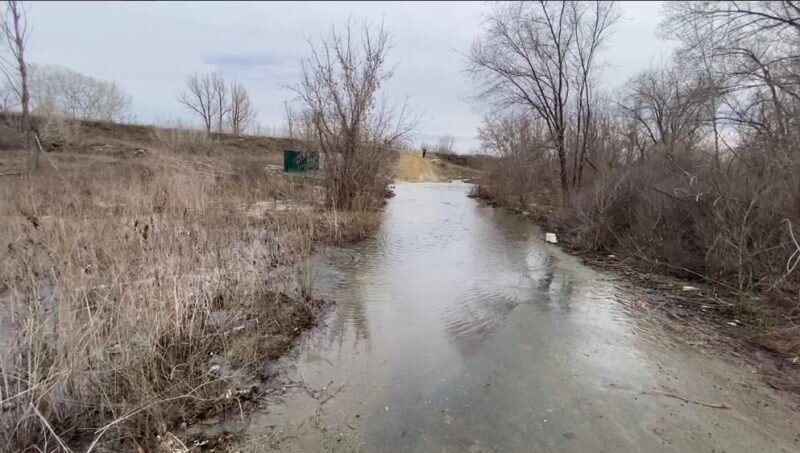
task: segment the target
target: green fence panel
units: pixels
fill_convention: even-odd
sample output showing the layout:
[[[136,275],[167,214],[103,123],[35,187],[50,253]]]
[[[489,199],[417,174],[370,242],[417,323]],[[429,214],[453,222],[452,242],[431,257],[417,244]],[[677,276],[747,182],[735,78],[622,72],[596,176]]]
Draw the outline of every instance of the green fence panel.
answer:
[[[319,153],[314,152],[291,150],[284,150],[284,172],[299,172],[319,170]]]

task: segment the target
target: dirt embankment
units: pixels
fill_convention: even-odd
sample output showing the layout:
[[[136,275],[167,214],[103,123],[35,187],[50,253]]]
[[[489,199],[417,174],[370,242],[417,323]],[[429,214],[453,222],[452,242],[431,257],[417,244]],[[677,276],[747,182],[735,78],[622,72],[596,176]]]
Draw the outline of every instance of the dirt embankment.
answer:
[[[417,182],[444,182],[459,179],[468,179],[476,177],[479,173],[479,169],[465,165],[460,160],[458,164],[451,162],[447,157],[430,154],[423,158],[421,152],[417,151],[399,151],[395,169],[395,174],[397,178],[404,181]]]

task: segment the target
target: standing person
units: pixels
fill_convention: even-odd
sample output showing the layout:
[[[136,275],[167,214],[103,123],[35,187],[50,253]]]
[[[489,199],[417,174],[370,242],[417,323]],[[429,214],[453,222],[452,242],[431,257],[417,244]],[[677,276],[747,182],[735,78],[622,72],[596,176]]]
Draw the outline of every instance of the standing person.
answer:
[[[422,158],[424,159],[426,157],[427,151],[426,147],[422,147]]]

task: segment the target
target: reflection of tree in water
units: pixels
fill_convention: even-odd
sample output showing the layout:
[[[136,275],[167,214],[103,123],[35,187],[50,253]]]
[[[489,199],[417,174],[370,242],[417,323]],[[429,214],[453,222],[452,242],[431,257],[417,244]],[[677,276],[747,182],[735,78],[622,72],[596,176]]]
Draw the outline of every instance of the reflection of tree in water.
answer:
[[[415,281],[406,281],[417,276],[420,272],[449,272],[447,260],[459,261],[452,274],[442,275],[436,292],[442,291],[442,297],[453,301],[442,305],[438,321],[446,334],[465,353],[503,327],[508,317],[520,303],[532,303],[548,310],[553,303],[568,311],[573,289],[572,279],[556,268],[547,245],[535,238],[540,232],[529,223],[514,215],[497,210],[467,206],[463,209],[473,209],[462,216],[463,228],[457,230],[457,241],[451,241],[447,247],[437,247],[436,241],[421,250],[417,230],[389,231],[391,242],[382,237],[353,248],[331,250],[319,272],[323,277],[319,283],[329,288],[326,292],[338,305],[330,320],[330,329],[324,340],[327,348],[341,352],[370,348],[370,322],[367,318],[371,305],[391,302],[390,280],[402,281],[401,285],[414,285]],[[402,263],[412,262],[425,268],[406,273]],[[426,257],[430,246],[434,254],[431,260],[420,259],[418,263],[408,257]],[[404,297],[413,297],[414,291],[403,293]],[[397,253],[406,259],[398,261]]]
[[[501,328],[509,316],[520,303],[526,303],[537,297],[537,287],[548,287],[553,276],[547,253],[536,254],[531,245],[532,234],[535,230],[527,222],[499,210],[476,207],[475,214],[468,238],[463,242],[463,246],[470,248],[471,260],[462,281],[470,283],[467,288],[453,288],[460,293],[454,295],[455,304],[443,313],[441,321],[448,336],[458,347],[461,353],[468,355],[483,341]]]
[[[565,311],[569,311],[575,288],[575,281],[572,275],[556,267],[555,257],[549,252],[548,247],[544,242],[531,236],[542,234],[539,230],[517,216],[501,211],[480,211],[481,215],[488,219],[503,240],[495,241],[509,258],[509,264],[513,265],[511,271],[519,271],[521,275],[535,283],[534,289],[533,300],[544,306],[548,306],[554,302]],[[534,263],[529,263],[529,258],[534,257],[538,258],[540,264]]]
[[[520,303],[532,303],[545,310],[549,310],[557,306],[564,311],[569,312],[575,286],[572,276],[558,268],[548,246],[534,237],[539,231],[527,222],[512,214],[492,209],[475,208],[477,218],[467,245],[472,248],[475,278],[470,280],[470,286],[457,297],[458,303],[444,314],[441,320],[448,335],[458,346],[462,353],[468,354],[480,343],[502,327],[510,315]]]
[[[475,347],[502,327],[505,323],[508,316],[516,307],[520,300],[512,295],[482,293],[481,288],[473,288],[466,292],[464,297],[459,299],[459,304],[451,310],[445,312],[441,319],[444,329],[448,336],[459,348],[462,354],[469,355],[473,352]]]
[[[562,271],[556,272],[554,267],[551,267],[548,272],[545,278],[540,281],[537,287],[538,293],[546,299],[544,302],[550,306],[554,301],[565,312],[569,312],[571,308],[572,297],[574,290],[574,281],[570,275]]]
[[[326,348],[342,351],[345,347],[346,339],[352,338],[352,348],[357,350],[361,342],[368,350],[370,333],[367,306],[370,289],[366,288],[369,284],[375,262],[375,244],[369,242],[359,247],[330,250],[325,263],[320,270],[320,274],[327,276],[321,284],[328,287],[323,290],[337,305],[332,315],[329,335],[326,336],[327,342]],[[352,337],[349,332],[352,328]]]
[[[341,303],[346,304],[347,310],[346,316],[342,316],[342,324],[349,322],[354,330],[353,341],[353,347],[357,346],[360,341],[369,339],[369,328],[366,310],[366,300],[365,300],[363,283],[355,274],[351,274],[354,278],[351,279],[352,284],[348,285],[347,300]],[[346,332],[342,328],[341,332]]]
[[[544,278],[540,279],[536,288],[539,293],[545,293],[549,294],[550,290],[554,277],[554,273],[551,268],[546,274]]]
[[[358,266],[358,250],[332,247],[314,256],[312,263],[314,270],[314,295],[326,301],[335,303],[335,306],[328,307],[331,311],[322,318],[321,329],[314,329],[318,335],[311,335],[305,339],[306,344],[305,348],[316,351],[336,351],[335,355],[340,355],[345,349],[343,344],[351,324],[354,329],[354,341],[355,345],[369,337],[369,328],[357,276],[361,271]]]

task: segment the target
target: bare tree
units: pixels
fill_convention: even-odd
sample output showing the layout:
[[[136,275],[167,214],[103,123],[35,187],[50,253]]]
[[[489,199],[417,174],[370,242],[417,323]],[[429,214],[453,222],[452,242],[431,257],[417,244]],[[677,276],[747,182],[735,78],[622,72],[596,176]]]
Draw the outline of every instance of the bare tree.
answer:
[[[39,153],[38,148],[32,147],[32,126],[30,118],[30,96],[28,84],[28,68],[25,58],[26,43],[28,36],[27,13],[21,1],[15,0],[8,0],[6,5],[0,26],[0,31],[4,39],[6,47],[8,53],[1,56],[3,73],[10,86],[16,90],[21,106],[21,128],[26,138],[26,148],[28,152],[28,171],[38,168]]]
[[[293,108],[291,103],[285,100],[284,104],[284,108],[286,119],[286,123],[287,133],[289,138],[295,138],[295,129],[296,115]]]
[[[793,127],[793,106],[800,102],[800,54],[797,50],[800,45],[800,3],[793,1],[773,1],[673,2],[665,6],[666,17],[660,27],[662,34],[682,42],[681,53],[690,61],[706,66],[707,77],[716,82],[718,106],[714,119],[717,123],[752,128],[771,137],[775,144],[771,150],[788,149],[787,141]],[[765,103],[770,107],[764,110]]]
[[[481,88],[477,98],[490,102],[496,108],[520,107],[543,119],[547,127],[552,145],[558,157],[563,200],[568,201],[570,184],[566,140],[571,115],[577,110],[584,122],[587,118],[590,94],[588,87],[596,67],[595,55],[610,27],[618,17],[614,4],[610,2],[594,2],[591,8],[588,3],[566,1],[562,2],[524,2],[504,3],[493,6],[486,23],[483,36],[473,44],[467,70]],[[577,100],[577,108],[569,105],[572,98]],[[573,91],[576,82],[578,94]]]
[[[697,79],[702,79],[709,90],[707,98],[707,105],[703,120],[710,125],[714,141],[714,148],[713,152],[715,169],[719,169],[721,164],[721,111],[729,91],[726,87],[730,78],[723,69],[725,62],[723,47],[725,41],[730,31],[727,26],[720,28],[716,25],[709,27],[705,25],[699,20],[689,20],[685,17],[682,27],[671,29],[663,22],[660,28],[661,32],[668,37],[677,37],[684,45],[677,50],[676,56],[685,74]],[[681,10],[681,5],[673,4],[666,7],[674,14]]]
[[[232,133],[238,136],[255,122],[256,113],[252,107],[249,95],[245,86],[235,81],[230,84],[231,97],[230,104],[228,108],[229,114],[229,121]]]
[[[549,144],[548,131],[543,120],[524,112],[507,112],[484,116],[483,124],[479,129],[479,137],[483,149],[494,157],[484,169],[485,175],[484,189],[490,183],[495,196],[521,209],[529,209],[530,195],[534,192],[547,191],[556,181],[551,180],[549,170],[558,168],[557,162]]]
[[[644,132],[651,146],[658,147],[671,157],[679,147],[685,151],[697,140],[697,133],[702,126],[707,101],[712,92],[704,83],[703,79],[687,79],[681,76],[681,69],[674,64],[649,69],[634,77],[628,84],[620,107],[635,119]],[[646,147],[642,146],[641,150],[643,158]]]
[[[478,136],[482,144],[483,149],[498,157],[521,156],[533,161],[548,158],[548,131],[542,119],[522,113],[504,112],[506,113],[483,117],[483,124],[478,131]]]
[[[0,82],[0,99],[2,111],[7,112],[11,110],[11,108],[17,106],[19,102],[19,97],[16,88],[7,80],[2,81],[4,82]]]
[[[454,151],[455,138],[451,135],[445,135],[440,137],[436,151],[442,154],[452,154]]]
[[[212,79],[209,75],[192,74],[187,77],[186,84],[186,90],[179,93],[178,98],[179,102],[201,117],[207,132],[211,132],[212,125],[219,112],[219,108],[216,102],[214,86]]]
[[[121,121],[127,118],[130,111],[131,97],[115,82],[102,81],[76,72],[66,68],[48,65],[30,65],[29,71],[31,98],[31,110],[38,114],[45,114],[54,113],[74,118],[113,121]]]
[[[222,133],[223,131],[226,116],[230,111],[231,106],[228,99],[227,85],[223,76],[220,73],[216,72],[210,75],[210,78],[213,92],[212,96],[215,104],[217,120],[217,132]]]
[[[589,148],[592,144],[597,133],[593,116],[595,69],[597,62],[597,55],[604,42],[611,26],[619,19],[620,15],[612,3],[596,1],[591,3],[570,2],[571,21],[575,27],[575,34],[576,46],[572,56],[575,69],[575,82],[578,87],[578,91],[575,102],[575,122],[572,182],[572,186],[580,186],[582,180],[584,164]]]
[[[410,120],[406,103],[396,108],[377,98],[379,90],[391,77],[394,71],[385,67],[390,44],[389,34],[382,26],[374,31],[364,24],[360,36],[348,22],[342,32],[333,31],[318,44],[311,44],[311,56],[302,60],[302,80],[292,89],[298,96],[311,130],[312,146],[325,154],[327,202],[341,209],[368,207],[382,199],[391,176],[390,158],[387,150],[400,144],[414,128],[416,121]]]

